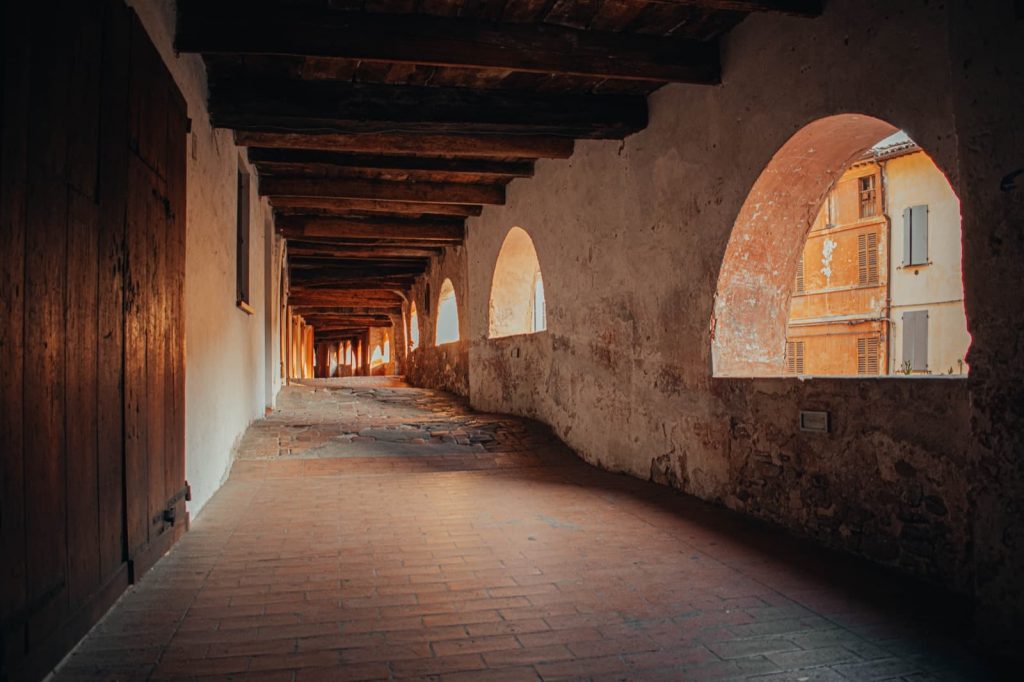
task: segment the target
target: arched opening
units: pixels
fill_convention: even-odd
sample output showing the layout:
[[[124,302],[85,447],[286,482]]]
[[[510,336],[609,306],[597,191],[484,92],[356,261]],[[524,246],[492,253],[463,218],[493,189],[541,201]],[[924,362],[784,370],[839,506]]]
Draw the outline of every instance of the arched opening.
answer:
[[[959,202],[945,175],[909,137],[885,121],[863,115],[847,114],[820,119],[804,127],[783,145],[756,181],[736,220],[720,272],[712,325],[712,355],[714,376],[966,376],[965,356],[970,341],[964,312]]]
[[[409,351],[414,350],[419,347],[420,339],[418,314],[415,303],[413,303],[410,310],[409,325]]]
[[[493,274],[489,305],[489,337],[494,338],[543,331],[546,327],[544,293],[538,257],[533,243],[527,232],[519,227],[513,227],[509,231],[500,249]]]
[[[370,366],[373,368],[378,366],[384,363],[383,353],[380,344],[374,346],[371,356]]]
[[[435,338],[435,345],[441,345],[460,340],[458,307],[454,287],[450,279],[445,279],[442,285],[438,300],[437,311],[437,322]]]
[[[382,357],[384,363],[389,363],[391,359],[390,346],[390,341],[388,335],[385,335],[383,344]]]

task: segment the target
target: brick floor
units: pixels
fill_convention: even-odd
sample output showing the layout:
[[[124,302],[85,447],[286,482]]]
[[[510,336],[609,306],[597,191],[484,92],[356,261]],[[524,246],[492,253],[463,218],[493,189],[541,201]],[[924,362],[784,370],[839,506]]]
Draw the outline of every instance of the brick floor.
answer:
[[[406,387],[396,380],[324,380],[284,389],[277,412],[250,428],[229,478],[174,550],[125,596],[64,663],[56,680],[245,679],[276,681],[405,679],[466,680],[973,680],[990,678],[957,638],[957,612],[950,602],[849,558],[829,553],[660,486],[594,469],[579,461],[542,426],[510,417],[476,414],[445,394]]]

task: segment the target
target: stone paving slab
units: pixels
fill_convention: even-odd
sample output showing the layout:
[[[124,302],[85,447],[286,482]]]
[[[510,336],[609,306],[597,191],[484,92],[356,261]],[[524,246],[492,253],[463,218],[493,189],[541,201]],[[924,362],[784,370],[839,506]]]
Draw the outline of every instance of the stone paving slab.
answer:
[[[244,436],[231,475],[181,540],[79,645],[54,678],[59,682],[75,680],[534,680],[930,680],[1002,680],[965,646],[955,602],[857,560],[827,552],[669,489],[586,466],[540,424],[506,416],[476,414],[450,395],[406,387],[394,378],[317,381],[284,389],[279,408]]]

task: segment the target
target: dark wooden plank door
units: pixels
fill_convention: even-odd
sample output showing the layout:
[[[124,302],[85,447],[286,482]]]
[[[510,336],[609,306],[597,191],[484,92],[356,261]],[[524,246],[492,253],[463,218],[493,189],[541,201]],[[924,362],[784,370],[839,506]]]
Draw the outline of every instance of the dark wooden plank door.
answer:
[[[126,238],[128,259],[125,314],[125,418],[126,438],[125,459],[127,546],[134,577],[142,574],[169,546],[184,528],[185,510],[184,451],[183,312],[186,106],[171,76],[140,24],[133,26],[129,92],[129,181]]]
[[[61,0],[54,3],[2,3],[0,169],[0,331],[0,489],[0,679],[39,679],[104,612],[134,576],[141,575],[185,529],[183,299],[184,292],[186,104],[136,16],[119,0],[88,2]]]

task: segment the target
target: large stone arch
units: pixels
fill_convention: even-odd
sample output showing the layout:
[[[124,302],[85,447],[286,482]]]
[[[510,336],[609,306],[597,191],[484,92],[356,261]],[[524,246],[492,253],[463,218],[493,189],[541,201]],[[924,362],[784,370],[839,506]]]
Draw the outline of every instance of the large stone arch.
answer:
[[[819,208],[831,187],[852,161],[881,140],[897,131],[897,127],[883,120],[862,114],[841,114],[816,120],[795,133],[776,153],[757,179],[743,204],[734,225],[720,270],[712,320],[712,359],[714,377],[778,376],[784,374],[786,327],[795,270],[803,242]]]

